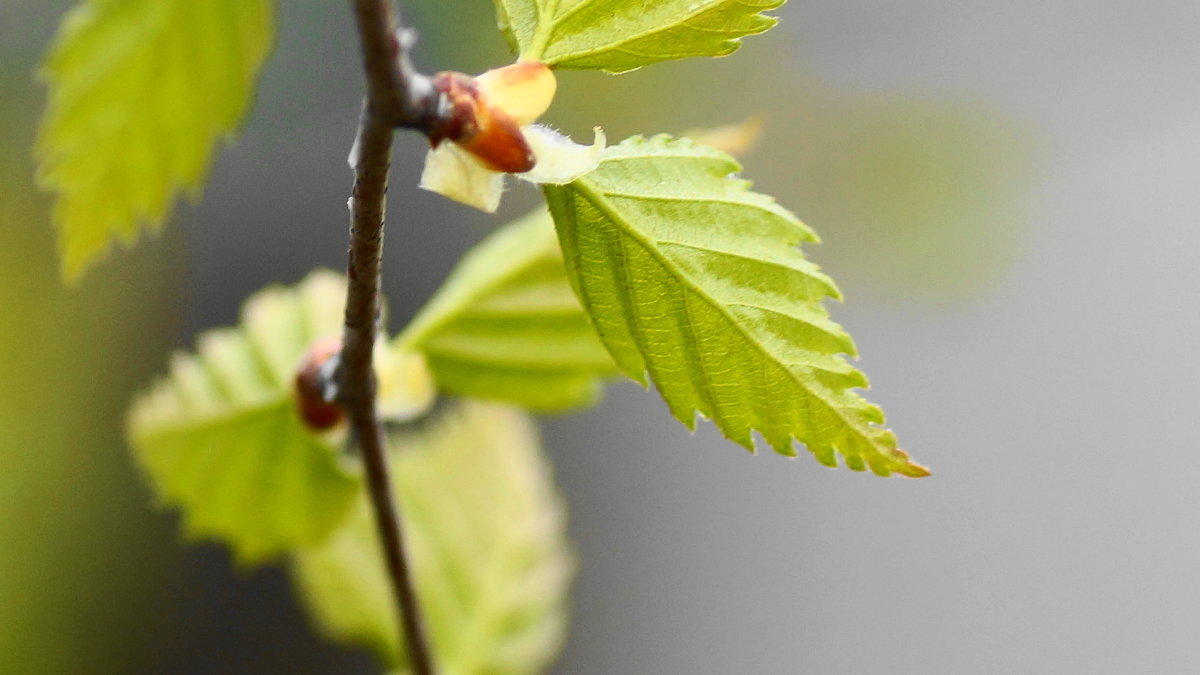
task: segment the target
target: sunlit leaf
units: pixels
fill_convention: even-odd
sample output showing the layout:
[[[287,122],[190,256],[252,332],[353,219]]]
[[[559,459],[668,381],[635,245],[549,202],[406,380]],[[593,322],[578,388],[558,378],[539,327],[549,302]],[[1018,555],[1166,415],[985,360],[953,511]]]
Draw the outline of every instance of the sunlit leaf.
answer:
[[[309,346],[320,339],[340,336],[345,294],[345,280],[330,272],[316,272],[295,288],[273,288],[258,293],[246,303],[241,328],[211,331],[200,336],[196,355],[176,354],[169,375],[137,399],[130,413],[128,431],[135,453],[162,502],[180,507],[190,537],[226,541],[243,563],[256,563],[302,544],[318,543],[344,518],[361,486],[357,470],[342,453],[344,433],[317,434],[305,427],[296,410],[293,382],[296,370]],[[403,397],[391,390],[401,388],[408,393],[407,411],[429,405],[431,394],[428,378],[413,371],[411,360],[394,356],[384,361],[389,369],[380,374],[382,400],[396,408]]]
[[[740,45],[740,38],[765,31],[775,24],[777,20],[761,13],[780,7],[786,0],[657,0],[651,3],[640,0],[495,0],[501,29],[523,58],[540,60],[556,68],[589,69],[622,72],[660,61],[697,56],[721,56],[734,52]]]
[[[566,625],[566,595],[575,564],[565,533],[565,511],[539,447],[536,431],[527,417],[505,406],[467,401],[450,408],[423,430],[392,436],[394,488],[403,512],[417,590],[430,632],[440,671],[459,675],[542,672],[560,648]],[[364,497],[350,521],[321,546],[299,552],[293,567],[294,578],[320,629],[333,639],[369,647],[389,666],[402,666],[405,660],[399,649],[396,616],[373,525]]]
[[[218,142],[233,133],[251,101],[254,85],[273,38],[273,3],[269,0],[85,0],[65,17],[41,74],[49,86],[47,106],[36,147],[40,183],[57,193],[53,219],[58,229],[62,269],[66,279],[74,280],[109,249],[114,240],[132,243],[142,228],[159,229],[180,189],[198,195]]]
[[[617,372],[612,359],[605,350],[570,287],[549,215],[540,209],[500,229],[469,253],[397,342],[402,349],[423,351],[440,387],[457,394],[505,400],[543,411],[588,405],[599,397],[600,378]]]
[[[637,137],[607,150],[599,169],[568,185],[544,187],[575,289],[607,347],[627,375],[645,384],[648,373],[676,417],[692,428],[697,411],[715,422],[727,437],[752,450],[755,430],[779,453],[794,455],[793,438],[805,444],[821,463],[836,467],[838,451],[851,469],[919,476],[929,473],[896,447],[895,435],[882,427],[883,413],[852,390],[867,385],[867,379],[841,356],[856,353],[851,338],[829,318],[822,300],[839,295],[834,283],[803,256],[797,245],[817,238],[811,230],[770,198],[748,190],[748,183],[731,177],[741,168],[729,155],[687,141],[660,136],[647,140]]]

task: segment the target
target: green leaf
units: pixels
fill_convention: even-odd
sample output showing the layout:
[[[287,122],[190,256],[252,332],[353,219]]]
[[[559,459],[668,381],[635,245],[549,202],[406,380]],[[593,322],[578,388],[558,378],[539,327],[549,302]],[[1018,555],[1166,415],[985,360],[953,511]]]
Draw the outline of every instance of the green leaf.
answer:
[[[540,209],[496,231],[463,259],[436,295],[396,341],[399,349],[423,352],[441,388],[460,395],[504,400],[537,410],[561,410],[593,404],[600,396],[601,377],[616,374],[615,364],[598,339],[594,328],[571,290],[549,214]]]
[[[216,330],[198,337],[198,355],[175,355],[169,376],[141,396],[131,409],[128,432],[136,455],[162,501],[182,507],[186,530],[193,537],[227,540],[242,563],[256,563],[302,544],[317,544],[342,521],[361,487],[357,470],[341,457],[336,435],[315,435],[302,424],[293,401],[293,377],[304,354],[314,340],[340,334],[346,283],[332,272],[313,273],[295,289],[273,288],[258,293],[246,303],[241,328]]]
[[[492,673],[534,673],[543,671],[561,647],[567,617],[566,596],[576,561],[565,536],[565,508],[553,485],[550,468],[541,453],[535,429],[525,415],[502,405],[465,401],[448,410],[422,430],[392,437],[394,489],[401,506],[418,595],[430,630],[435,655],[441,671],[461,675]],[[372,520],[364,497],[351,520],[322,546],[298,552],[292,575],[320,629],[334,640],[369,646],[390,667],[405,663],[399,650],[397,622]]]
[[[62,271],[67,280],[77,280],[88,267],[105,254],[115,238],[130,245],[144,226],[157,231],[168,214],[177,191],[185,189],[195,198],[210,167],[218,139],[229,139],[251,102],[254,85],[273,38],[273,3],[268,0],[85,0],[65,17],[41,73],[49,88],[48,101],[36,146],[39,181],[57,194],[52,217],[58,229]]]
[[[713,420],[728,438],[752,450],[754,429],[779,453],[794,456],[793,438],[805,444],[821,463],[836,467],[835,449],[851,469],[919,476],[929,473],[896,447],[895,435],[883,428],[883,412],[851,390],[868,385],[866,378],[840,355],[856,353],[851,338],[829,318],[822,299],[840,296],[833,282],[800,254],[798,243],[817,240],[813,232],[770,198],[750,191],[746,182],[732,177],[741,167],[725,153],[663,135],[647,140],[636,137],[607,150],[597,170],[568,185],[544,187],[576,292],[622,371],[645,385],[648,372],[675,416],[691,429],[697,412]]]
[[[540,60],[557,68],[594,69],[618,73],[661,61],[697,56],[724,56],[739,48],[741,37],[764,32],[778,21],[761,13],[780,7],[786,0],[618,0],[496,0],[499,25],[510,43],[516,45],[521,58]]]

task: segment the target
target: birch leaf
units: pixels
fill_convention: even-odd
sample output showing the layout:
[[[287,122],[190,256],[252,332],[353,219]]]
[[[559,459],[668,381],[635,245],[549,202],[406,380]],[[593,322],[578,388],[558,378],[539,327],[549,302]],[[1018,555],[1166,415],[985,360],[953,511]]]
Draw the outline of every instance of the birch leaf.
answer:
[[[741,167],[725,153],[663,135],[647,140],[636,137],[606,151],[597,170],[567,185],[544,187],[575,291],[623,373],[645,384],[649,375],[675,416],[691,429],[697,412],[714,421],[727,437],[753,451],[755,430],[779,453],[794,456],[793,439],[805,444],[822,464],[837,466],[836,451],[851,469],[916,476],[929,473],[897,448],[895,436],[882,426],[883,413],[852,390],[868,385],[865,377],[841,356],[856,354],[852,340],[840,326],[830,320],[822,300],[840,295],[833,282],[801,254],[798,244],[816,239],[814,232],[768,197],[751,191],[747,182],[732,177]]]
[[[345,292],[344,278],[331,272],[315,272],[295,288],[270,288],[247,300],[241,327],[215,330],[199,336],[197,354],[176,354],[168,375],[135,400],[128,419],[128,434],[135,454],[162,503],[181,508],[185,530],[190,537],[228,542],[239,562],[251,564],[274,558],[297,546],[319,543],[344,519],[361,487],[358,468],[343,453],[345,434],[311,432],[298,417],[292,381],[310,344],[341,333]],[[431,402],[432,390],[428,375],[414,372],[412,360],[393,356],[380,362],[381,408],[403,408],[407,415]]]
[[[450,409],[421,430],[392,436],[394,491],[403,511],[415,584],[431,636],[435,659],[443,672],[464,675],[542,673],[561,647],[567,616],[566,595],[576,562],[565,536],[565,513],[531,421],[517,410],[494,404],[466,401]],[[298,552],[292,576],[319,628],[332,639],[368,647],[397,674],[408,672],[398,642],[397,618],[366,499],[361,497],[349,522],[323,545]]]
[[[273,1],[257,0],[84,0],[65,17],[41,72],[50,92],[35,151],[41,185],[57,193],[52,216],[57,229],[63,277],[73,281],[107,252],[114,240],[132,244],[142,229],[159,230],[180,190],[198,196],[219,141],[229,139],[251,103],[254,86],[271,44],[273,32]]]
[[[537,410],[561,410],[593,404],[599,397],[601,378],[617,371],[570,287],[550,218],[541,208],[493,233],[461,261],[442,287],[397,340],[397,349],[423,352],[435,378],[444,390],[466,396],[504,400]]]
[[[595,69],[618,73],[661,61],[697,56],[724,56],[736,50],[743,36],[764,32],[778,21],[761,13],[780,7],[786,0],[602,0],[495,0],[500,27],[522,59],[539,60],[557,69]]]

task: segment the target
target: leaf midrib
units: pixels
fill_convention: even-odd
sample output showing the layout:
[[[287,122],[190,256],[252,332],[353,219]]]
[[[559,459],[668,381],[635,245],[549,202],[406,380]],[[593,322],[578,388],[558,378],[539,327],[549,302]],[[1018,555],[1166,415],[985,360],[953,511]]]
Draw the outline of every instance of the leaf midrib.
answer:
[[[794,383],[813,398],[822,402],[828,411],[842,422],[843,426],[863,440],[890,464],[896,461],[876,444],[873,438],[866,435],[843,415],[838,407],[814,390],[806,386],[792,369],[775,358],[736,321],[724,307],[695,284],[688,275],[680,271],[676,275],[679,283],[721,314],[735,331],[741,334],[744,340],[752,345],[758,353],[787,373]],[[651,239],[643,235],[619,214],[610,208],[603,198],[604,193],[593,187],[585,176],[573,183],[577,190],[599,211],[620,227],[620,229],[667,269],[672,270],[676,269],[665,256],[659,252]],[[789,437],[796,437],[789,431]]]

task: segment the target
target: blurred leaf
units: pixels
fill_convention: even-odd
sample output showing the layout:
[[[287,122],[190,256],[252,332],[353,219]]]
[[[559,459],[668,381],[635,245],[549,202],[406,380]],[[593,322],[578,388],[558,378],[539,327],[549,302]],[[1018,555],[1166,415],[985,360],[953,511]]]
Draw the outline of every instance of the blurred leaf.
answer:
[[[882,427],[883,413],[850,390],[867,385],[866,378],[839,354],[855,354],[852,339],[830,318],[821,301],[839,295],[834,283],[801,255],[797,244],[817,239],[812,231],[768,197],[748,190],[748,183],[729,177],[741,167],[725,153],[663,135],[647,140],[636,137],[608,150],[598,170],[568,185],[544,187],[576,290],[608,348],[625,374],[645,384],[647,371],[676,417],[691,429],[697,411],[714,421],[727,437],[753,451],[752,431],[757,429],[778,453],[794,456],[793,437],[806,445],[823,464],[835,467],[837,450],[851,469],[919,476],[929,473],[896,447],[895,435]]]
[[[575,562],[565,535],[565,511],[529,418],[515,410],[494,404],[465,401],[446,411],[423,430],[392,437],[395,491],[404,515],[417,589],[432,637],[436,659],[442,672],[463,675],[490,673],[534,673],[543,671],[559,651],[567,622],[566,597]],[[370,647],[389,666],[403,666],[397,643],[398,628],[392,598],[365,497],[360,499],[353,518],[322,546],[298,552],[292,575],[319,627],[333,639]]]
[[[197,196],[210,166],[217,140],[231,135],[249,105],[256,79],[272,40],[273,4],[268,0],[86,0],[66,16],[41,73],[49,86],[48,103],[36,146],[41,184],[57,193],[53,219],[58,229],[62,271],[67,280],[75,280],[118,239],[128,244],[138,237],[139,227],[160,228],[176,192],[182,188]]]
[[[52,235],[42,224],[49,219],[48,199],[35,189],[26,159],[41,96],[28,85],[29,55],[12,49],[9,27],[26,29],[21,10],[0,3],[0,91],[5,92],[0,111],[0,211],[0,301],[5,317],[0,329],[0,549],[0,674],[141,673],[149,667],[145,645],[162,645],[172,624],[171,620],[145,621],[148,611],[161,618],[168,604],[161,591],[171,570],[170,552],[160,545],[168,536],[161,520],[144,509],[145,494],[125,453],[120,421],[128,392],[150,375],[149,362],[159,357],[178,294],[176,241],[156,241],[97,274],[85,290],[71,292],[60,284]]]
[[[679,135],[690,139],[699,144],[714,148],[735,157],[741,157],[758,145],[762,138],[765,123],[761,116],[752,116],[739,122],[713,127],[688,129]]]
[[[660,0],[654,2],[618,0],[496,0],[499,23],[510,43],[518,48],[521,58],[540,60],[557,68],[590,69],[619,73],[660,61],[697,56],[724,56],[739,48],[742,36],[764,32],[778,21],[761,13],[781,6],[786,0]]]
[[[752,164],[758,188],[794,205],[804,221],[821,224],[822,246],[813,255],[858,305],[880,299],[912,308],[914,302],[948,307],[972,302],[999,281],[1026,245],[1030,187],[1036,180],[1037,139],[1032,127],[991,104],[957,95],[921,95],[910,92],[861,92],[814,77],[794,58],[783,55],[797,34],[789,22],[736,58],[709,62],[687,61],[613,78],[594,72],[561,79],[551,121],[571,133],[585,133],[599,118],[616,138],[641,130],[701,126],[717,120],[761,115],[766,123],[764,141],[747,153],[746,162]],[[672,101],[670,106],[629,106],[622,100]],[[722,83],[715,95],[712,82]]]
[[[496,231],[463,259],[442,287],[396,341],[399,348],[423,351],[436,379],[445,390],[461,395],[504,400],[539,410],[558,410],[589,405],[599,399],[601,378],[616,373],[616,366],[598,338],[570,287],[549,214],[540,209]]]
[[[1032,183],[1029,159],[1033,156],[1030,136],[1016,122],[983,105],[952,100],[925,101],[911,98],[860,95],[827,102],[815,124],[798,124],[781,134],[773,155],[761,163],[802,175],[788,187],[809,207],[805,217],[819,219],[827,236],[822,256],[844,284],[854,284],[856,298],[864,291],[910,305],[915,301],[953,304],[968,301],[996,282],[1021,251],[1026,230],[1027,209],[1024,194]],[[783,149],[802,146],[808,150],[801,160]]]
[[[246,304],[241,328],[216,330],[198,337],[198,355],[175,355],[169,376],[137,399],[129,416],[129,435],[138,459],[163,501],[182,507],[187,529],[192,537],[219,539],[228,542],[241,562],[256,563],[302,544],[315,544],[322,540],[345,516],[360,488],[360,479],[341,456],[333,439],[310,432],[299,419],[293,397],[293,377],[306,350],[316,339],[340,335],[345,288],[343,279],[329,272],[313,273],[295,289],[273,288],[254,295]]]

